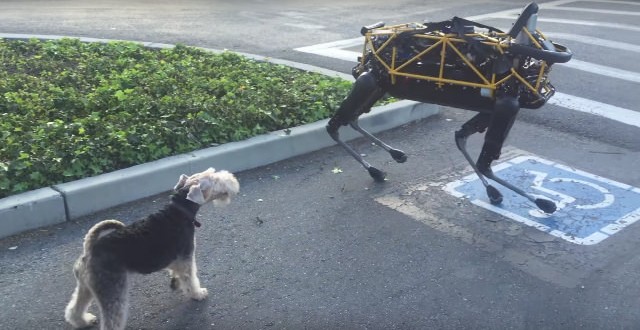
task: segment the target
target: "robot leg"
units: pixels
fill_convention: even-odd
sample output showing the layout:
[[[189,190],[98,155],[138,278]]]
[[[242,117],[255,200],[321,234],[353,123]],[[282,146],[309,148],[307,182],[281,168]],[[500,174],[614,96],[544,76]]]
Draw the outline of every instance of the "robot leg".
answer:
[[[547,213],[553,213],[556,209],[556,204],[549,200],[540,198],[536,198],[517,187],[496,176],[491,169],[491,163],[499,158],[503,145],[514,122],[519,109],[519,103],[517,98],[512,96],[503,96],[496,99],[495,109],[485,137],[485,141],[477,162],[476,161],[477,170],[485,176],[490,179],[526,198],[537,205],[541,210]],[[492,204],[499,204],[502,200],[502,195],[494,188],[488,185],[487,192]]]
[[[357,128],[357,118],[362,114],[369,111],[370,109],[385,93],[383,89],[379,87],[373,73],[369,72],[365,72],[357,78],[349,95],[344,99],[339,108],[329,121],[326,127],[327,131],[333,140],[341,146],[368,171],[371,177],[376,181],[384,181],[386,174],[374,167],[364,160],[362,156],[350,146],[340,139],[339,130],[341,126],[350,125],[355,128],[353,122]]]

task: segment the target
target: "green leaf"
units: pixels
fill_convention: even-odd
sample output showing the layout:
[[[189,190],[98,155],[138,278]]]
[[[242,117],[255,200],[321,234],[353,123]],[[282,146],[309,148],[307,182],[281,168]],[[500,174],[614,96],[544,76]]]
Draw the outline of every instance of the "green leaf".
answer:
[[[120,90],[118,90],[114,95],[118,101],[124,101],[127,97],[127,96],[124,91]]]
[[[43,176],[41,173],[36,171],[37,172],[32,172],[29,176],[31,180],[38,182],[42,180]]]
[[[0,40],[0,133],[3,145],[0,151],[0,198],[20,191],[54,184],[123,168],[164,157],[250,137],[265,132],[284,130],[296,125],[328,118],[351,89],[350,82],[267,62],[252,60],[231,52],[212,54],[196,48],[180,45],[170,49],[157,50],[147,49],[138,44],[124,42],[104,43],[83,43],[76,39],[45,41],[33,40]]]

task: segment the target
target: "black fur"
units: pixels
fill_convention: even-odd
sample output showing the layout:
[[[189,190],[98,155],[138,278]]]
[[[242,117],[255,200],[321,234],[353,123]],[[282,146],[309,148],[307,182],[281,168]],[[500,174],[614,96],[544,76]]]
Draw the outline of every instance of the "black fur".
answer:
[[[171,202],[162,209],[144,219],[100,237],[93,244],[91,253],[96,267],[130,271],[145,274],[161,270],[177,259],[186,259],[191,257],[194,249],[194,243],[195,217],[200,205],[186,199],[187,190],[182,190],[172,195]]]
[[[124,330],[126,326],[128,303],[129,272],[146,274],[164,269],[169,271],[171,288],[180,290],[191,299],[202,300],[208,296],[208,290],[200,286],[195,259],[195,227],[200,226],[195,217],[201,205],[218,198],[228,202],[229,194],[235,195],[240,187],[231,172],[220,172],[216,178],[215,169],[211,168],[195,177],[181,176],[169,203],[159,211],[127,226],[117,220],[104,220],[94,225],[85,236],[83,253],[73,266],[77,284],[70,301],[65,309],[65,320],[75,328],[84,328],[97,323],[98,318],[87,310],[94,300],[100,309],[100,330]],[[227,180],[228,186],[220,185],[221,191],[213,191],[215,180]],[[195,202],[187,199],[192,194]]]

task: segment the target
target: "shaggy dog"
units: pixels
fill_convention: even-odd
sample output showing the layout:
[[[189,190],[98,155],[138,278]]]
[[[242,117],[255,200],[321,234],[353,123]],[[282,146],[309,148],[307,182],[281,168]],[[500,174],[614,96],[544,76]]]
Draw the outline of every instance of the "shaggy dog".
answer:
[[[201,225],[194,218],[201,205],[211,201],[224,204],[229,203],[231,197],[239,192],[239,184],[233,174],[226,171],[216,172],[212,167],[205,171],[191,176],[181,175],[175,187],[170,203],[161,210],[140,221],[127,226],[116,220],[105,220],[95,225],[89,230],[84,239],[84,251],[73,267],[77,285],[65,312],[65,319],[75,328],[87,327],[97,323],[97,317],[86,311],[94,298],[100,310],[100,329],[104,330],[125,329],[128,307],[128,293],[129,273],[139,273],[146,274],[168,268],[171,279],[171,288],[175,289],[179,288],[192,299],[201,300],[207,296],[207,289],[200,287],[194,255],[195,247],[194,227]]]

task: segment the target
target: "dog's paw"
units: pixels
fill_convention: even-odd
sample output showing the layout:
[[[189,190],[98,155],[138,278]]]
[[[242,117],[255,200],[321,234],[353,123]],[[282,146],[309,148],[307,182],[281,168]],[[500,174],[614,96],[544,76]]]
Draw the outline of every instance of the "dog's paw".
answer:
[[[180,287],[179,282],[177,277],[171,277],[170,282],[170,287],[172,290],[176,290]]]
[[[94,325],[98,323],[97,321],[97,317],[94,315],[90,313],[86,313],[81,316],[82,317],[77,319],[73,319],[67,318],[67,320],[73,327],[77,329],[89,327]]]
[[[89,313],[85,313],[83,316],[83,318],[87,325],[88,326],[94,325],[98,323],[97,318],[94,314]]]
[[[192,293],[191,298],[195,300],[201,300],[205,299],[208,295],[208,290],[205,288],[200,288]]]

